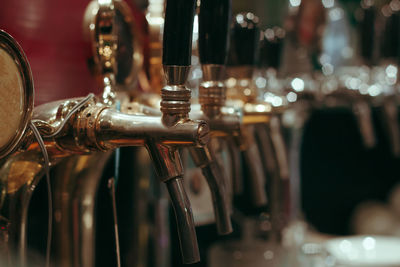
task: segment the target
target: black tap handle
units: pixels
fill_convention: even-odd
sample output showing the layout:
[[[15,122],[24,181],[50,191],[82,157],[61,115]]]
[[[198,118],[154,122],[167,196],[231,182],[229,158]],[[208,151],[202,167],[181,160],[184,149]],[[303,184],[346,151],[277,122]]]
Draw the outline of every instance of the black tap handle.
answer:
[[[225,64],[228,50],[228,36],[231,13],[231,0],[201,0],[201,3],[199,17],[199,46],[200,62],[203,64]]]
[[[259,66],[265,68],[270,68],[279,69],[280,65],[282,51],[285,34],[285,31],[281,28],[276,27],[270,28],[262,32],[260,47],[260,59]]]
[[[375,46],[374,48],[375,30],[375,23],[376,11],[374,6],[362,6],[361,12],[362,14],[362,18],[359,24],[360,44],[361,45],[360,50],[362,58],[368,63],[372,64],[374,52]]]
[[[399,45],[400,31],[399,33],[400,27],[400,16],[399,12],[392,12],[389,16],[385,18],[385,22],[384,26],[382,30],[382,34],[380,46],[380,59],[397,59],[399,56]]]
[[[233,26],[231,33],[231,45],[230,49],[229,54],[228,64],[233,66],[244,65],[255,65],[258,52],[260,37],[260,31],[258,25],[259,18],[253,14],[254,13],[239,13],[234,17]]]
[[[196,0],[167,0],[166,6],[163,42],[163,65],[189,66],[191,64],[192,42],[193,24]]]

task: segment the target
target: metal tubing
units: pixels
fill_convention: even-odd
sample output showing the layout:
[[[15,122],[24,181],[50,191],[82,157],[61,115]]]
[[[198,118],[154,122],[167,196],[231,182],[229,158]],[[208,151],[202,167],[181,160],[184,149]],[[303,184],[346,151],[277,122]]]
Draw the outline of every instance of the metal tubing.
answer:
[[[219,234],[224,235],[231,233],[233,231],[231,222],[230,213],[230,207],[227,201],[227,193],[225,179],[227,179],[227,175],[221,165],[220,167],[217,162],[211,154],[211,151],[206,147],[199,148],[191,147],[189,150],[194,161],[196,165],[202,169],[202,172],[207,182],[211,192],[212,199],[217,228]]]
[[[168,180],[166,184],[171,200],[172,205],[174,210],[177,223],[178,227],[178,232],[180,244],[182,255],[182,259],[184,264],[191,264],[200,261],[200,256],[197,242],[197,238],[195,230],[193,216],[190,203],[184,188],[182,177],[176,177],[176,178]]]

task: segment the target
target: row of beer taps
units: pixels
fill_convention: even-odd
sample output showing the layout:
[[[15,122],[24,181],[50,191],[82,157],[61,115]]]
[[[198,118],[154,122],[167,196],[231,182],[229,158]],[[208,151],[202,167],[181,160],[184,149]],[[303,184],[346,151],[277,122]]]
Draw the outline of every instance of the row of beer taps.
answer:
[[[93,265],[94,226],[93,219],[96,188],[101,170],[101,166],[107,159],[107,153],[99,153],[126,146],[141,146],[146,147],[153,162],[158,178],[166,184],[175,213],[184,264],[200,261],[191,208],[182,182],[183,168],[178,148],[189,147],[193,160],[203,171],[211,190],[218,229],[221,234],[226,234],[232,231],[230,215],[222,166],[215,163],[212,147],[208,145],[211,133],[217,132],[217,136],[235,135],[239,128],[239,117],[235,115],[222,117],[220,110],[224,100],[223,69],[227,46],[227,33],[230,10],[229,1],[219,3],[224,21],[220,24],[222,28],[213,38],[206,51],[214,48],[215,38],[220,38],[219,34],[225,35],[221,50],[222,58],[214,58],[219,53],[214,51],[204,63],[206,76],[202,89],[203,113],[197,116],[203,120],[193,120],[189,118],[191,92],[185,85],[190,69],[191,47],[195,1],[168,1],[166,5],[163,41],[163,66],[166,84],[161,90],[160,112],[150,107],[128,113],[123,113],[125,107],[121,106],[119,111],[116,105],[118,99],[116,90],[118,86],[117,80],[119,63],[117,57],[124,45],[134,49],[140,49],[131,43],[123,44],[122,36],[118,36],[118,32],[124,25],[118,25],[118,16],[123,15],[127,8],[122,1],[94,1],[88,7],[92,16],[89,24],[95,62],[104,92],[102,96],[94,96],[56,101],[36,107],[32,112],[31,120],[41,134],[49,158],[47,163],[42,157],[39,143],[35,139],[31,130],[26,130],[22,139],[11,153],[4,153],[2,167],[4,175],[2,215],[5,221],[4,231],[4,259],[9,260],[9,266],[27,266],[27,237],[26,232],[29,201],[48,164],[56,170],[71,164],[71,160],[60,162],[65,158],[75,155],[93,154],[92,156],[76,159],[87,168],[96,168],[88,163],[93,160],[99,164],[98,172],[82,170],[89,173],[78,174],[66,172],[62,175],[65,180],[59,183],[60,188],[55,188],[55,194],[65,194],[71,199],[55,201],[54,210],[61,212],[58,217],[54,232],[62,234],[66,238],[72,238],[72,233],[77,231],[82,236],[71,243],[84,242],[78,245],[84,251],[70,254],[77,258],[55,263],[67,265],[72,264],[87,266]],[[88,188],[66,188],[79,183],[73,179],[83,180],[81,176],[93,181],[83,181]],[[123,23],[132,28],[130,39],[135,39],[132,21],[124,17]],[[78,205],[79,215],[73,215],[72,205]],[[218,18],[213,14],[204,14],[205,22],[209,18]],[[60,254],[60,261],[68,250],[57,250]],[[204,8],[203,14],[213,9],[212,2],[210,7]],[[134,55],[128,55],[132,61],[140,61]],[[5,38],[13,39],[5,33],[2,32]],[[71,231],[69,236],[61,231]],[[265,196],[261,195],[261,201],[265,202]],[[68,240],[58,239],[62,244]],[[261,190],[260,186],[254,186],[256,190]],[[207,30],[214,25],[209,24]],[[81,222],[74,223],[74,219]],[[68,226],[72,222],[72,228]]]
[[[89,4],[85,17],[84,33],[92,44],[94,72],[103,90],[102,95],[73,98],[49,103],[33,108],[33,83],[27,60],[18,44],[4,31],[0,32],[1,49],[12,55],[19,66],[25,92],[24,126],[19,131],[19,140],[12,140],[1,148],[0,176],[0,255],[6,266],[29,266],[27,242],[28,211],[31,198],[39,182],[43,179],[48,164],[52,169],[53,237],[50,258],[53,266],[95,266],[95,220],[97,191],[107,162],[116,155],[119,148],[137,146],[146,148],[158,179],[165,183],[175,215],[183,264],[199,262],[200,257],[191,205],[183,182],[184,172],[181,150],[187,147],[192,160],[201,171],[210,189],[215,220],[219,234],[226,235],[232,232],[233,195],[242,195],[246,190],[253,206],[270,210],[272,221],[272,235],[279,244],[281,232],[287,221],[300,218],[300,156],[302,131],[308,118],[314,109],[336,106],[350,107],[355,114],[365,146],[369,147],[375,144],[370,112],[371,105],[382,105],[394,154],[400,154],[400,131],[398,127],[396,108],[397,62],[391,62],[382,68],[358,67],[337,70],[327,56],[318,58],[322,71],[283,76],[278,75],[282,53],[291,48],[283,40],[294,43],[293,47],[305,47],[310,58],[320,52],[320,47],[314,47],[314,41],[323,37],[314,36],[327,21],[315,18],[310,41],[302,28],[309,10],[323,10],[332,21],[337,22],[341,10],[335,1],[289,1],[299,27],[290,32],[277,27],[261,31],[257,15],[247,12],[231,15],[231,0],[202,0],[198,8],[195,0],[166,0],[165,12],[159,12],[158,17],[148,16],[151,38],[152,55],[147,85],[140,74],[143,58],[134,19],[123,0],[94,0]],[[193,25],[196,10],[198,10],[198,50],[202,73],[196,105],[187,86],[191,68]],[[361,4],[363,32],[376,26],[363,25],[376,22],[369,12],[376,11],[371,1],[364,0]],[[37,128],[43,140],[48,159],[44,158],[41,143],[28,126],[28,121]],[[398,16],[398,2],[393,0],[384,11],[391,12],[388,16]],[[228,166],[219,160],[220,153],[228,154]],[[137,79],[146,90],[137,91]],[[363,54],[368,54],[368,47],[362,47]],[[375,72],[379,80],[370,80]],[[290,134],[285,138],[284,127]],[[159,37],[162,29],[162,47]],[[117,186],[117,180],[109,180]]]

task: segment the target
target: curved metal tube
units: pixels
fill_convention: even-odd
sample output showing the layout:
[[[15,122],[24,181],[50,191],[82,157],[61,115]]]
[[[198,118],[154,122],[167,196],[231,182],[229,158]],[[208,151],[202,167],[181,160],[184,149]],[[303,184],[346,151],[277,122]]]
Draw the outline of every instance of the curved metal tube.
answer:
[[[278,163],[278,154],[276,150],[273,146],[273,138],[271,132],[267,127],[269,126],[267,125],[260,124],[256,126],[255,132],[264,164],[266,173],[267,173],[270,180],[268,184],[270,197],[269,205],[270,207],[272,228],[271,237],[272,240],[278,243],[282,228],[282,222],[285,222],[284,218],[285,210],[287,198],[284,180],[281,174],[280,167]],[[287,151],[283,151],[284,154]]]
[[[304,127],[312,111],[311,107],[309,106],[307,102],[297,102],[293,107],[296,111],[296,115],[295,124],[290,126],[290,135],[289,139],[290,139],[288,147],[289,151],[290,177],[289,176],[290,192],[290,201],[289,220],[294,221],[302,219],[302,212],[301,179],[300,161],[301,155],[301,148],[304,132]]]
[[[97,153],[86,156],[77,156],[69,158],[56,166],[53,174],[58,178],[53,180],[54,203],[55,219],[54,217],[55,229],[53,252],[56,256],[57,262],[57,266],[72,266],[76,267],[83,266],[95,266],[95,233],[96,229],[95,220],[95,207],[98,187],[106,164],[111,156],[110,152],[107,153]]]
[[[384,102],[382,109],[383,107],[382,115],[386,130],[388,137],[390,141],[392,154],[396,157],[400,157],[400,128],[398,124],[398,115],[397,106],[395,102],[389,99]]]
[[[166,184],[171,200],[175,214],[176,219],[178,227],[178,232],[181,250],[182,252],[182,259],[184,264],[188,264],[195,263],[200,261],[200,256],[197,241],[196,230],[195,232],[194,221],[191,206],[184,188],[182,177],[176,177],[176,178],[168,180]]]
[[[280,118],[277,116],[273,116],[270,121],[270,132],[272,145],[274,149],[276,155],[277,163],[279,167],[279,171],[281,179],[288,179],[290,174],[289,169],[288,157],[287,153],[287,149],[282,132]]]
[[[225,183],[225,179],[227,179],[226,174],[223,168],[218,164],[216,160],[211,159],[216,158],[211,155],[211,150],[206,147],[199,148],[191,147],[189,150],[192,158],[196,165],[201,168],[203,174],[209,186],[212,198],[213,205],[217,228],[219,234],[224,235],[231,233],[233,231],[231,222],[230,213],[230,207],[227,200],[227,192]]]
[[[227,141],[227,146],[229,150],[229,154],[232,162],[231,166],[232,168],[232,172],[233,192],[234,194],[239,195],[243,193],[243,186],[242,173],[241,162],[240,153],[240,149],[237,147],[236,142],[233,137],[229,136],[228,137],[226,141]]]
[[[217,228],[219,235],[224,235],[232,233],[233,230],[231,220],[229,207],[227,203],[227,196],[225,187],[222,183],[222,172],[221,167],[214,161],[202,168],[202,172],[211,190],[212,197],[214,209],[214,213],[216,220]]]
[[[1,255],[5,255],[8,259],[8,266],[26,266],[27,262],[27,235],[26,230],[29,204],[35,188],[44,174],[42,156],[40,152],[30,151],[31,152],[17,154],[16,156],[8,158],[1,163],[0,174],[2,178],[0,183],[1,191],[1,204],[0,209],[1,219],[3,226],[0,231],[4,241],[2,248]]]
[[[246,135],[247,143],[245,148],[242,152],[244,156],[245,163],[249,172],[250,176],[249,177],[253,204],[257,206],[263,206],[268,203],[265,185],[266,185],[266,176],[262,166],[263,166],[260,153],[256,143],[253,139],[254,133],[254,125],[249,125],[245,127],[247,132]]]

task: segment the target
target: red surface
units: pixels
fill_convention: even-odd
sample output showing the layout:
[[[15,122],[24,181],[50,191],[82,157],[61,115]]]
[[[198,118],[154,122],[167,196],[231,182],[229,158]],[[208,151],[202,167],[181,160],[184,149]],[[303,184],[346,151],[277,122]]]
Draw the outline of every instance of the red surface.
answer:
[[[91,54],[89,43],[84,43],[82,31],[84,11],[89,1],[83,0],[2,0],[0,4],[0,28],[8,32],[20,43],[28,58],[32,69],[35,86],[35,105],[59,99],[86,95],[91,92],[99,93],[94,79],[90,73],[86,63]]]
[[[96,84],[95,78],[91,74],[86,62],[92,55],[90,44],[83,39],[83,18],[85,10],[91,0],[0,0],[0,28],[12,35],[20,44],[26,53],[32,69],[35,86],[35,105],[55,100],[86,95],[91,92],[100,93],[101,89]],[[143,13],[134,6],[133,1],[127,1],[132,10],[138,28],[141,32],[140,36],[146,58],[145,67],[148,59],[148,42],[147,23]]]

